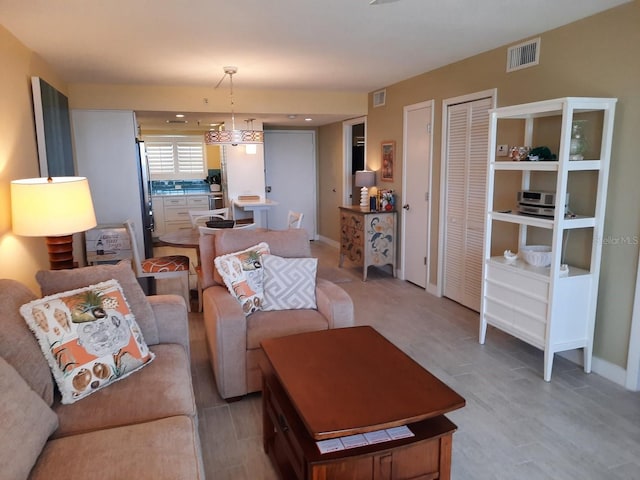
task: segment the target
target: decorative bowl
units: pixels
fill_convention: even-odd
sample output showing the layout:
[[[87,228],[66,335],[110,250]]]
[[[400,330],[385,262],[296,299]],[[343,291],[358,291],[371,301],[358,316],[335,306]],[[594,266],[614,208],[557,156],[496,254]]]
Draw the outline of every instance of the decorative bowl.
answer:
[[[520,250],[520,252],[525,261],[529,264],[536,267],[548,267],[551,263],[551,247],[544,245],[530,245],[528,246],[523,246]]]
[[[235,220],[229,219],[231,220],[223,220],[219,219],[217,220],[210,220],[206,222],[206,226],[210,228],[233,228],[235,224]]]

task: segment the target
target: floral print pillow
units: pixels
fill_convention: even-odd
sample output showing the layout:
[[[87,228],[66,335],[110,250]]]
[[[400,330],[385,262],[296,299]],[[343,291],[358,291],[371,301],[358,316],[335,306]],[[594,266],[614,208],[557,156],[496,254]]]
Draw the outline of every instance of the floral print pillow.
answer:
[[[245,250],[216,257],[214,263],[230,293],[237,299],[241,306],[244,314],[248,315],[262,308],[264,298],[263,281],[262,255],[268,255],[270,251],[267,243],[262,242]]]

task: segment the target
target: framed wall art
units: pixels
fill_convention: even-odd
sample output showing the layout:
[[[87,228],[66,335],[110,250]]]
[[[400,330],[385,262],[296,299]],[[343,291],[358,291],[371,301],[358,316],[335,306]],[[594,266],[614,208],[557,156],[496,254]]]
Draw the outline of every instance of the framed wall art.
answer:
[[[382,155],[381,156],[382,163],[381,168],[381,181],[393,181],[394,172],[395,152],[395,141],[382,141],[381,144]]]

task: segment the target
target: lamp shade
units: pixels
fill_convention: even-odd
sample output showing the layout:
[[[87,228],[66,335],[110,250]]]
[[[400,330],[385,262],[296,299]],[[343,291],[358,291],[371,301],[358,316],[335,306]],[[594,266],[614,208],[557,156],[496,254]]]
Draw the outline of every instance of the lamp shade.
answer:
[[[355,185],[358,187],[371,187],[375,185],[375,172],[373,171],[361,170],[363,171],[356,171],[355,178]]]
[[[205,133],[205,143],[208,145],[219,145],[262,144],[264,140],[263,131],[257,130],[239,130],[213,130]]]
[[[16,180],[11,182],[12,226],[15,234],[25,236],[63,236],[87,230],[96,226],[96,220],[88,180],[84,177],[54,177],[52,178],[36,178]]]

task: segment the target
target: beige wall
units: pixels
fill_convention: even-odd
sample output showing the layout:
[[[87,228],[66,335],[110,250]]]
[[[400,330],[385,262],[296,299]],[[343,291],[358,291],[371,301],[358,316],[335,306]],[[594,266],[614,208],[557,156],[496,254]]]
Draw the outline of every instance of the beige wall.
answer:
[[[640,190],[637,185],[640,174],[640,163],[637,155],[640,118],[640,58],[636,52],[640,42],[640,3],[637,1],[555,30],[542,34],[540,65],[512,73],[505,73],[506,47],[491,51],[387,87],[386,106],[368,110],[367,137],[368,164],[373,170],[380,167],[380,141],[395,140],[397,144],[397,158],[402,159],[402,111],[404,106],[428,100],[435,99],[435,109],[432,206],[431,214],[437,225],[439,212],[442,118],[442,100],[497,87],[499,106],[515,104],[566,96],[618,97],[604,236],[611,239],[604,247],[595,339],[595,355],[621,367],[626,367],[626,363],[638,251],[637,239],[640,231],[640,220],[637,207],[640,203]],[[435,282],[437,271],[437,245],[438,231],[435,227],[432,237],[430,282]],[[393,188],[401,194],[402,165],[398,160]],[[631,244],[613,244],[620,239],[631,239]]]
[[[34,277],[37,270],[49,268],[48,257],[44,239],[14,236],[11,230],[10,181],[21,178],[39,177],[39,171],[32,103],[31,84],[30,76],[40,76],[63,93],[67,93],[67,87],[44,62],[23,45],[10,33],[0,25],[0,63],[3,67],[3,72],[0,76],[0,112],[0,189],[0,278],[11,278],[23,282],[36,293],[40,292]]]
[[[229,95],[227,90],[209,88],[139,85],[69,84],[69,99],[71,108],[94,109],[122,109],[144,111],[224,112],[229,110]],[[292,112],[304,112],[308,114],[331,114],[351,116],[365,115],[367,98],[364,94],[349,92],[298,91],[284,90],[237,90],[234,99],[234,112],[246,112],[262,114],[288,114]]]

